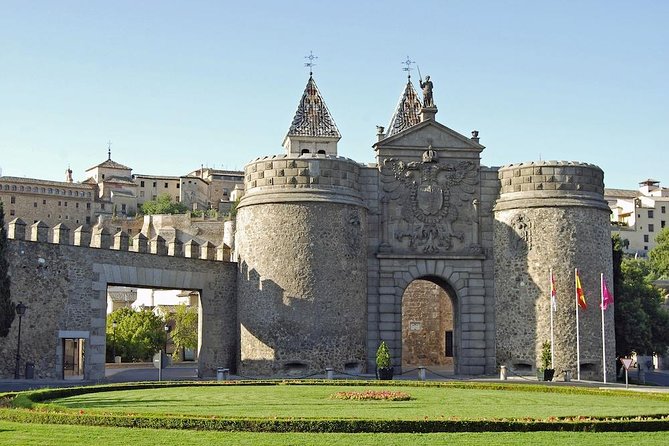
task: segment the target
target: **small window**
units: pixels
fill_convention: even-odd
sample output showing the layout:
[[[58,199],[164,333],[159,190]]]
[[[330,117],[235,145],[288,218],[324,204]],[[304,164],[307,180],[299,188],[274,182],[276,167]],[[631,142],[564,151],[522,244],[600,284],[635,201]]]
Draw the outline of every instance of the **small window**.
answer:
[[[168,188],[168,184],[166,181],[164,184],[164,188]]]
[[[180,183],[177,183],[176,186],[177,189],[181,188],[180,187]]]
[[[153,182],[153,187],[157,187],[157,182]]]
[[[75,206],[77,208],[79,208],[79,203],[76,203]]]
[[[46,205],[46,201],[47,200],[43,199],[43,205]]]
[[[651,209],[650,208],[647,212],[648,214],[648,218],[653,218],[654,216],[654,211]]]
[[[302,149],[301,152],[301,154],[307,154],[311,152],[307,149]]]
[[[15,204],[16,203],[15,196],[11,196],[10,198],[10,202],[11,204]]]
[[[64,206],[67,207],[68,206],[68,202],[64,202]]]
[[[87,203],[86,205],[86,209],[89,210],[91,209],[91,203]]]
[[[90,220],[90,216],[86,216],[85,221],[86,224],[90,224],[91,218]]]
[[[644,243],[648,243],[649,241],[649,236],[648,234],[644,234],[643,238]]]
[[[649,224],[648,227],[648,232],[654,232],[654,224]]]
[[[145,183],[144,181],[140,181],[140,187],[145,187]]]
[[[644,251],[646,251],[648,250],[648,246],[644,246],[643,250],[644,248]]]
[[[666,213],[666,206],[661,206],[661,213],[664,214]]]
[[[666,221],[663,220],[659,223],[661,223],[661,228],[665,228]]]
[[[180,197],[179,196],[175,196],[175,202],[179,202],[180,201]]]
[[[11,189],[12,191],[16,191],[17,189],[16,185],[12,185]]]
[[[104,181],[105,177],[105,174],[102,174],[102,178]]]
[[[10,211],[10,216],[14,216],[15,215],[15,211],[16,210],[12,209]]]
[[[36,208],[37,208],[37,202],[34,202],[34,203],[33,207]]]
[[[445,356],[448,357],[453,357],[453,331],[446,331],[445,334]]]
[[[122,212],[125,212],[126,210],[126,204],[122,204],[121,206]]]
[[[58,206],[61,206],[62,204],[62,202],[60,201],[58,201]]]

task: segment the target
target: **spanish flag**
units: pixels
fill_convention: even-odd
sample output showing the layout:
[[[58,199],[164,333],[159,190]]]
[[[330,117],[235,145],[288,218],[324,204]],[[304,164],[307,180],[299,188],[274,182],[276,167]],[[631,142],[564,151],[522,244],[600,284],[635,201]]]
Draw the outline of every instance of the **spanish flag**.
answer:
[[[583,289],[582,288],[580,278],[577,270],[576,269],[575,274],[575,280],[577,300],[577,304],[583,309],[587,309],[587,306]]]

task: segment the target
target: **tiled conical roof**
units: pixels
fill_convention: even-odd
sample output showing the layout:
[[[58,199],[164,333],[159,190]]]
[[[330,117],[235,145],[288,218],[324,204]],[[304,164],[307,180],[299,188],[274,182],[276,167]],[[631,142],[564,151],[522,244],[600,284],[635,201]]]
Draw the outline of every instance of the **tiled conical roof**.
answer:
[[[410,80],[409,79],[401,96],[396,109],[389,124],[386,136],[391,136],[403,130],[419,123],[420,123],[420,112],[422,105]]]
[[[341,136],[337,127],[312,77],[310,76],[303,95],[289,130],[287,136],[300,136],[331,137],[340,138]]]

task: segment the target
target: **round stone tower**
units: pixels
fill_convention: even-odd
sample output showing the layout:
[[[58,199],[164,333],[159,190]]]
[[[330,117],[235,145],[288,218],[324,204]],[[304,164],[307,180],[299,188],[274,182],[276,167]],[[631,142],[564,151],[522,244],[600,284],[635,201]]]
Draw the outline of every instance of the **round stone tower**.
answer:
[[[245,167],[245,194],[237,207],[235,245],[235,256],[239,263],[238,292],[238,318],[240,333],[239,373],[250,375],[287,374],[295,376],[324,371],[327,366],[339,371],[362,371],[366,360],[367,264],[366,239],[367,211],[360,192],[360,166],[353,161],[336,155],[336,145],[340,135],[311,77],[284,144],[287,154],[255,160]]]
[[[577,332],[575,270],[578,270],[588,309],[579,309],[580,379],[603,380],[602,315],[600,308],[600,273],[612,291],[612,251],[609,218],[610,210],[604,198],[603,171],[595,165],[561,161],[548,161],[508,165],[499,169],[500,195],[494,209],[495,223],[496,350],[498,364],[510,366],[519,371],[531,371],[540,366],[541,344],[551,339],[551,285],[550,270],[553,272],[557,304],[553,313],[554,351],[554,365],[557,375],[570,369],[575,378],[577,374]],[[606,359],[605,363],[608,380],[615,380],[615,345],[613,308],[609,307],[604,313]]]

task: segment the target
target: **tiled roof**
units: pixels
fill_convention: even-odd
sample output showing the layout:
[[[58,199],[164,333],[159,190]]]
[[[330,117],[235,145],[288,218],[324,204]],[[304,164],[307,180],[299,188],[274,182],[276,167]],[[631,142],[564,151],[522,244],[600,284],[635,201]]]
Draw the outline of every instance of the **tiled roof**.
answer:
[[[0,182],[10,182],[20,184],[35,184],[55,186],[65,188],[75,188],[82,189],[91,190],[91,188],[85,181],[81,183],[74,183],[59,181],[54,181],[38,179],[19,177],[4,176],[0,176]]]
[[[412,84],[409,80],[399,100],[398,104],[389,124],[386,135],[386,137],[391,136],[405,129],[420,123],[420,112],[422,105]]]
[[[125,166],[110,159],[108,159],[104,161],[104,162],[90,168],[86,171],[96,168],[107,168],[112,169],[129,170],[133,170],[129,167]]]
[[[605,197],[622,198],[635,198],[640,195],[641,195],[639,191],[635,190],[605,188],[604,195]]]
[[[330,137],[341,138],[340,133],[315,83],[314,79],[310,76],[294,118],[288,132],[287,136],[301,136]]]
[[[136,185],[132,179],[127,177],[123,177],[111,176],[104,179],[103,182],[108,183],[106,182],[112,183],[110,182],[124,184],[135,186]]]

